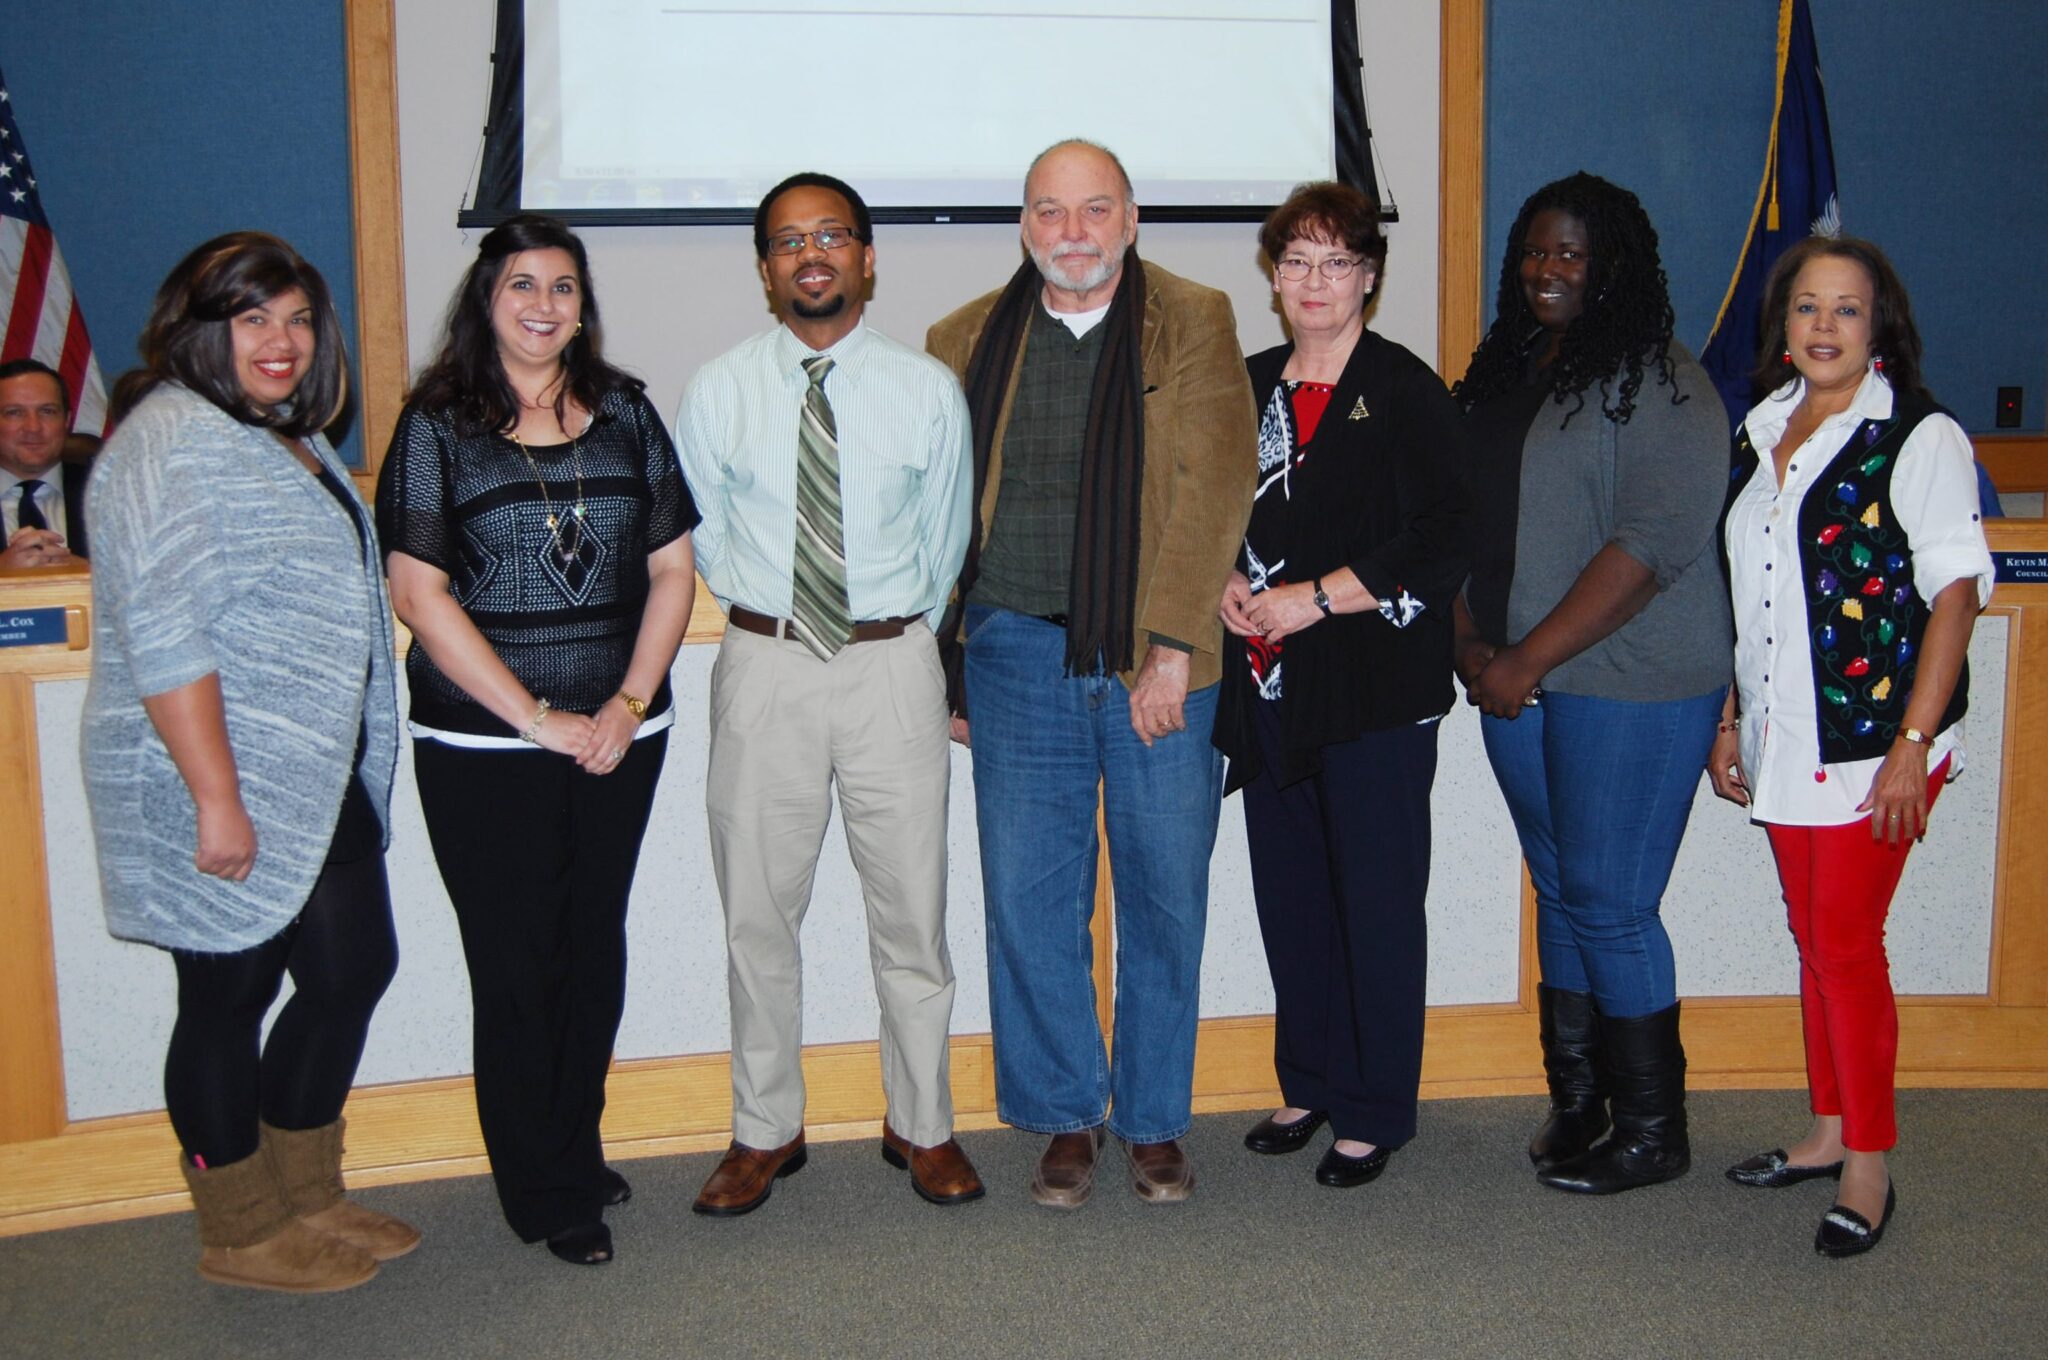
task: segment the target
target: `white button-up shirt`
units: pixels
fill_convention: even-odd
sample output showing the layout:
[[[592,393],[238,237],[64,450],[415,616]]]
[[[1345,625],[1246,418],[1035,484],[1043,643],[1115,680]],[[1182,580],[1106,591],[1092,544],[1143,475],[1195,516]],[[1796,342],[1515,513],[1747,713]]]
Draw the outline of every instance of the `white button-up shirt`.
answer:
[[[42,484],[35,503],[52,532],[68,536],[68,517],[64,486],[64,464],[58,463],[40,478]],[[4,469],[0,469],[0,528],[4,528],[4,534],[0,534],[0,542],[10,541],[19,527],[20,489],[23,479]]]
[[[1735,668],[1742,713],[1741,753],[1755,821],[1788,825],[1837,825],[1855,822],[1883,758],[1821,764],[1813,655],[1798,529],[1800,509],[1815,481],[1864,421],[1889,419],[1895,399],[1883,376],[1869,372],[1848,408],[1826,419],[1790,458],[1782,488],[1777,484],[1773,454],[1804,391],[1803,379],[1783,387],[1747,414],[1745,424],[1760,463],[1731,506],[1725,529],[1737,639]],[[1925,418],[1904,441],[1890,484],[1890,508],[1909,540],[1915,590],[1929,605],[1941,590],[1960,579],[1975,578],[1980,609],[1992,594],[1993,566],[1983,537],[1971,442],[1953,419],[1938,413]],[[1929,768],[1948,756],[1951,777],[1963,767],[1961,723],[1935,737]]]
[[[958,577],[970,525],[972,447],[967,406],[958,382],[943,364],[862,324],[825,352],[835,361],[823,383],[837,431],[848,598],[855,621],[922,615],[934,624]],[[697,566],[719,602],[782,618],[791,614],[799,414],[809,380],[801,362],[814,353],[780,324],[712,360],[690,381],[676,423],[682,468],[703,518],[694,533]]]

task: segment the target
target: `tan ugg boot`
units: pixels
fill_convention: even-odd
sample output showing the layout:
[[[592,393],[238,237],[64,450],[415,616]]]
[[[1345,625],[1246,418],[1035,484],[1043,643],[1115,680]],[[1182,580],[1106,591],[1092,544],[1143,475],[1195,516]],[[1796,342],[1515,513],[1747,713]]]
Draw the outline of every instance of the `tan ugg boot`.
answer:
[[[201,1170],[182,1155],[179,1160],[196,1209],[203,1250],[198,1272],[206,1279],[228,1285],[299,1293],[336,1292],[364,1283],[377,1273],[377,1263],[366,1251],[310,1227],[290,1214],[268,1157],[260,1152],[227,1166]]]
[[[346,1120],[338,1119],[329,1125],[307,1130],[281,1130],[265,1123],[259,1124],[263,1152],[270,1157],[289,1210],[304,1223],[366,1251],[381,1263],[414,1251],[422,1238],[419,1231],[404,1221],[346,1200],[341,1165]]]

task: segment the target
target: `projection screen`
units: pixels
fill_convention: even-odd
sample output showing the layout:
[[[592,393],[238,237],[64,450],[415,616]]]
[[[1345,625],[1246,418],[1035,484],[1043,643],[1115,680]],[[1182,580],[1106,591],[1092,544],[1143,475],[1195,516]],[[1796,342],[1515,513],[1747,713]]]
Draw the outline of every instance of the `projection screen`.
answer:
[[[544,210],[578,223],[745,222],[765,190],[796,169],[824,169],[859,186],[880,221],[988,221],[1015,217],[1023,167],[1050,142],[1083,135],[1116,149],[1138,185],[1149,219],[1255,221],[1300,180],[1340,177],[1379,197],[1369,154],[1354,0],[828,0],[793,6],[688,0],[500,0],[489,118],[475,196],[459,217],[463,226],[488,225],[518,210]]]

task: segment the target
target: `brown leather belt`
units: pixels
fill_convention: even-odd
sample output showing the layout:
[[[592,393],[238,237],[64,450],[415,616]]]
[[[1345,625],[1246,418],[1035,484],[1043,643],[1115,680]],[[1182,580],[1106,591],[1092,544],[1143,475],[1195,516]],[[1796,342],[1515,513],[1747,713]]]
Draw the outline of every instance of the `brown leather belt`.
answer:
[[[728,621],[731,625],[752,633],[779,639],[791,637],[792,621],[759,613],[734,604],[728,611]],[[909,626],[920,621],[922,614],[853,623],[851,643],[892,639],[903,635]]]

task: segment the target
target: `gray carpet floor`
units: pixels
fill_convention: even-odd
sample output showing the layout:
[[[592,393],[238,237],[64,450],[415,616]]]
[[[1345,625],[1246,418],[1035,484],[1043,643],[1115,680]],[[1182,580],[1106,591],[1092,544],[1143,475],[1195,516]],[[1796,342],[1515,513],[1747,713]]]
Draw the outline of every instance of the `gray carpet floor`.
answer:
[[[622,1162],[636,1197],[612,1215],[620,1258],[604,1268],[572,1269],[505,1231],[487,1180],[471,1178],[365,1191],[363,1201],[413,1219],[427,1234],[423,1248],[349,1294],[301,1298],[219,1288],[200,1282],[189,1214],[0,1240],[0,1355],[216,1357],[721,1356],[1421,1356],[2048,1356],[2048,1092],[1905,1092],[1899,1103],[1907,1142],[1892,1160],[1901,1206],[1879,1250],[1852,1261],[1824,1261],[1809,1246],[1833,1183],[1762,1192],[1728,1184],[1720,1169],[1804,1131],[1800,1094],[1696,1093],[1692,1106],[1695,1170],[1680,1182],[1601,1200],[1562,1195],[1535,1184],[1521,1149],[1542,1106],[1536,1098],[1436,1101],[1423,1106],[1421,1133],[1375,1185],[1343,1192],[1312,1183],[1315,1149],[1287,1158],[1253,1157],[1238,1142],[1255,1115],[1205,1116],[1190,1137],[1199,1188],[1184,1206],[1146,1206],[1127,1191],[1121,1154],[1110,1150],[1095,1200],[1072,1214],[1036,1208],[1025,1192],[1041,1139],[1005,1130],[963,1136],[992,1191],[979,1203],[943,1210],[919,1202],[872,1142],[825,1145],[753,1215],[715,1222],[688,1212],[711,1155]]]

